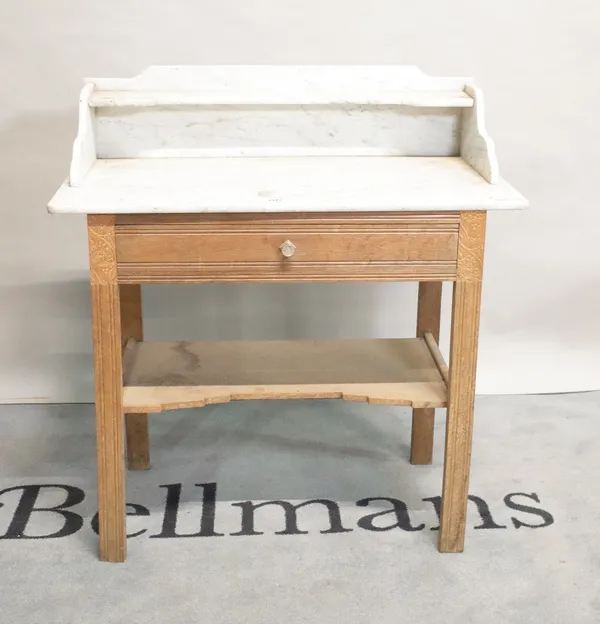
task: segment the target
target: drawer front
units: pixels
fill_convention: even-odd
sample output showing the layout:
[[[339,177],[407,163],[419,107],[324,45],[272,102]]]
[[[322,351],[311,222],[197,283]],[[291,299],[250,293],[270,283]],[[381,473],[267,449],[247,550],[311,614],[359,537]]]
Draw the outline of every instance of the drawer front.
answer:
[[[396,213],[382,216],[364,215],[299,215],[278,217],[274,215],[131,216],[118,218],[116,232],[117,258],[120,281],[154,282],[177,281],[231,281],[372,280],[413,279],[411,272],[419,271],[428,279],[453,279],[456,263],[459,215],[453,213],[445,215],[401,214]]]

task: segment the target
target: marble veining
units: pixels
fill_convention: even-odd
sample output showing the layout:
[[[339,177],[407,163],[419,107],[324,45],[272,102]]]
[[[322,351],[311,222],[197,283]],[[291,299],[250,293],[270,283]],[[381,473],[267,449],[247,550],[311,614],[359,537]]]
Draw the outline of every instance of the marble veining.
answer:
[[[69,177],[48,205],[51,212],[110,213],[127,212],[253,212],[345,210],[476,210],[525,207],[525,199],[500,178],[494,145],[485,128],[483,97],[470,78],[427,76],[413,66],[202,66],[194,67],[152,67],[132,79],[87,79],[80,97],[78,136],[75,140]]]
[[[269,148],[302,148],[313,147],[317,156],[322,148],[343,148],[356,153],[365,148],[377,148],[379,154],[422,156],[457,156],[460,149],[460,109],[417,108],[397,106],[380,106],[348,105],[346,106],[250,107],[184,107],[174,110],[168,107],[144,108],[113,108],[97,109],[94,123],[98,158],[114,158],[184,156],[186,150],[219,149],[227,148],[230,154],[241,153],[244,148],[254,148],[254,155],[269,155]]]
[[[460,157],[310,157],[274,158],[218,158],[116,159],[98,160],[89,172],[84,185],[72,187],[65,183],[50,203],[50,212],[120,213],[267,212],[439,210],[475,210],[520,208],[526,205],[525,198],[501,179],[498,184],[489,184]]]

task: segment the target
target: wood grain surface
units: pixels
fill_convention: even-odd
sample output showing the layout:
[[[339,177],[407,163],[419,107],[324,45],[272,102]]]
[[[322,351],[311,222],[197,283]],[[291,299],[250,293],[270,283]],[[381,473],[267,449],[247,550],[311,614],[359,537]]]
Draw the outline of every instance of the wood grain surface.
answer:
[[[458,277],[454,285],[450,356],[450,382],[449,386],[441,517],[439,541],[440,552],[462,552],[464,548],[465,529],[471,453],[479,323],[485,235],[486,212],[466,212],[461,215],[458,255]]]
[[[435,215],[406,213],[390,214],[388,218],[358,213],[352,214],[328,215],[301,214],[295,215],[182,215],[132,216],[120,217],[117,223],[117,252],[119,281],[129,283],[240,281],[354,281],[358,280],[455,279],[459,215],[452,213]],[[295,254],[288,259],[283,256],[279,247],[288,239],[295,245]]]
[[[148,421],[147,413],[126,413],[125,418],[127,454],[128,468],[132,470],[144,470],[149,468],[150,464]],[[137,284],[120,284],[121,331],[123,344],[132,339],[139,341],[143,340],[142,299],[141,286]]]
[[[395,405],[444,406],[447,402],[445,385],[424,341],[416,339],[338,340],[174,342],[150,342],[138,344],[135,359],[129,370],[124,391],[125,411],[154,411],[246,399],[319,398],[342,398],[346,400]]]
[[[124,449],[122,391],[121,328],[119,287],[116,281],[116,264],[114,218],[109,216],[88,216],[88,231],[90,262],[95,391],[96,427],[98,474],[99,553],[102,561],[121,562],[126,558]]]
[[[433,455],[435,408],[428,407],[426,408],[413,408],[411,435],[411,453],[410,460],[412,464],[418,465],[431,464]],[[416,332],[418,337],[423,337],[429,332],[435,340],[439,342],[439,335],[442,289],[442,282],[420,282],[418,293],[417,328]]]

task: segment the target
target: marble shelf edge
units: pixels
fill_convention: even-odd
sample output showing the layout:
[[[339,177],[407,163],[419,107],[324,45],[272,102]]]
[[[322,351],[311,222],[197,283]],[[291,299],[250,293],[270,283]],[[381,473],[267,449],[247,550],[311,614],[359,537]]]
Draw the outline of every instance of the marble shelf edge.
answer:
[[[86,80],[80,95],[78,133],[74,142],[68,184],[74,187],[81,185],[97,157],[102,158],[96,142],[96,110],[115,107],[154,108],[164,106],[248,104],[252,106],[264,100],[265,106],[291,105],[296,104],[300,107],[311,102],[321,105],[343,106],[349,102],[386,107],[405,106],[412,108],[461,111],[465,132],[460,132],[459,154],[491,184],[498,180],[498,168],[492,142],[484,132],[482,94],[472,84],[471,78],[428,76],[414,66],[387,66],[367,65],[345,66],[250,66],[152,66],[134,78],[91,78]],[[158,157],[211,157],[215,150],[159,149]],[[393,145],[387,149],[365,148],[339,148],[351,155],[371,151],[375,154],[396,155]],[[262,155],[278,157],[284,149],[280,147],[258,149]],[[224,155],[246,156],[248,149],[231,149]],[[275,92],[269,80],[274,75],[280,79]],[[257,77],[257,85],[248,84],[248,75]],[[155,157],[154,150],[144,150],[144,156]],[[354,86],[354,93],[348,93],[349,78]],[[321,155],[319,146],[312,155]],[[470,108],[477,109],[471,114],[466,114]],[[128,93],[134,98],[128,103]],[[401,152],[397,155],[414,155]],[[416,155],[440,155],[433,153]]]
[[[399,158],[429,157],[428,149],[435,145],[432,159],[440,155],[458,157],[473,171],[490,185],[489,198],[499,194],[491,188],[506,185],[500,177],[494,142],[486,131],[483,94],[471,78],[431,77],[412,66],[153,66],[131,79],[87,79],[80,94],[78,133],[73,145],[69,176],[59,191],[61,199],[65,197],[64,187],[82,187],[95,164],[141,159],[185,158],[196,159],[267,157],[280,160],[290,156],[313,157],[341,157],[364,156]],[[267,146],[242,145],[231,147],[189,147],[172,149],[161,144],[157,149],[141,149],[122,158],[117,152],[104,153],[102,149],[102,125],[97,128],[96,111],[114,109],[113,105],[97,108],[91,104],[94,97],[105,90],[132,92],[143,98],[147,90],[168,98],[170,89],[185,96],[202,94],[200,108],[214,96],[217,107],[219,98],[231,92],[231,88],[247,80],[246,72],[256,72],[265,87],[273,71],[279,76],[289,76],[289,80],[282,85],[280,102],[286,101],[293,91],[289,87],[306,87],[304,94],[309,101],[311,93],[320,101],[326,100],[316,87],[325,76],[337,81],[331,93],[348,83],[348,78],[354,71],[359,80],[381,94],[406,91],[413,100],[408,108],[418,104],[417,87],[423,89],[423,111],[432,103],[429,97],[452,97],[458,89],[468,97],[473,105],[465,107],[464,102],[438,110],[456,110],[458,140],[454,145],[435,143],[442,135],[433,134],[417,154],[406,153],[406,144],[398,145],[394,142],[404,134],[404,125],[390,138],[380,139],[389,132],[383,126],[378,129],[380,144],[374,143],[352,146],[333,143],[334,147],[315,143],[309,147],[300,145],[270,146],[270,136],[266,135]],[[527,207],[526,199],[514,195],[512,188],[509,197],[484,202],[480,209]],[[55,196],[48,205],[49,212],[82,212],[81,208],[72,210],[56,204]],[[435,200],[427,207],[398,205],[398,210],[438,210]],[[413,148],[420,145],[419,129],[410,127],[408,131],[416,133],[408,141]],[[203,93],[198,91],[199,77],[210,77],[207,86],[213,90]],[[261,207],[258,212],[276,212],[275,206]],[[465,197],[467,209],[473,209],[473,197]],[[258,102],[259,96],[250,89],[250,99]],[[154,109],[170,112],[171,107],[159,105]],[[170,210],[149,208],[149,212],[174,212]],[[370,118],[361,130],[370,132]],[[147,108],[135,106],[139,111],[152,109],[150,100]],[[335,207],[328,205],[326,209],[343,210],[343,205]],[[238,90],[234,98],[243,97],[243,91]],[[332,101],[344,100],[341,96],[334,96]],[[131,212],[140,213],[142,209],[135,207]],[[236,212],[241,210],[228,207],[227,211]],[[350,206],[348,210],[355,211],[360,208]],[[99,208],[92,208],[90,212],[99,212]],[[252,212],[250,205],[244,212]],[[187,207],[184,212],[194,212]]]
[[[80,93],[78,112],[79,115],[77,135],[73,143],[72,154],[68,182],[70,186],[80,186],[97,158],[96,144],[94,126],[95,111],[90,105],[90,101],[94,91],[94,83],[88,83],[83,86]]]

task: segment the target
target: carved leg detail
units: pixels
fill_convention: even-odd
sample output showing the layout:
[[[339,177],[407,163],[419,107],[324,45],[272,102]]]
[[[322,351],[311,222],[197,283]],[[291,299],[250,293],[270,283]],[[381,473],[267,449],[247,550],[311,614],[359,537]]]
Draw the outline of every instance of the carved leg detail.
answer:
[[[126,557],[124,446],[122,392],[122,367],[119,287],[116,282],[116,270],[114,216],[88,216],[88,231],[90,254],[90,270],[94,359],[98,486],[99,532],[99,552],[101,560],[121,563]]]

